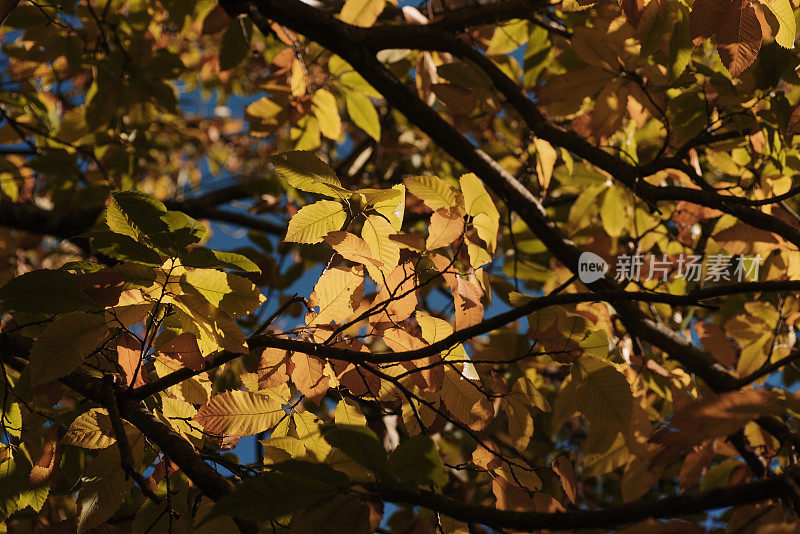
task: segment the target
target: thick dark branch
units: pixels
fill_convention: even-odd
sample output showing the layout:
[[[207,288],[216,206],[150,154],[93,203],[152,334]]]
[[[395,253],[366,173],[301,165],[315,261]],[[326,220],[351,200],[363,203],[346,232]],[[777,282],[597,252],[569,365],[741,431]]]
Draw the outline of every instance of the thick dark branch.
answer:
[[[787,479],[793,475],[785,474],[764,480],[692,494],[685,494],[652,502],[639,501],[609,509],[555,513],[543,513],[504,511],[488,507],[472,505],[431,492],[372,486],[371,490],[381,499],[393,502],[425,507],[464,522],[481,524],[497,529],[510,529],[524,531],[607,528],[629,524],[651,518],[667,518],[695,514],[710,510],[788,497],[793,499],[793,491]]]
[[[108,374],[102,378],[102,391],[105,405],[108,412],[112,427],[112,431],[117,443],[120,455],[121,465],[127,476],[132,477],[144,495],[156,504],[160,504],[161,500],[150,488],[143,476],[135,467],[129,443],[124,428],[117,402],[116,401],[114,375]]]

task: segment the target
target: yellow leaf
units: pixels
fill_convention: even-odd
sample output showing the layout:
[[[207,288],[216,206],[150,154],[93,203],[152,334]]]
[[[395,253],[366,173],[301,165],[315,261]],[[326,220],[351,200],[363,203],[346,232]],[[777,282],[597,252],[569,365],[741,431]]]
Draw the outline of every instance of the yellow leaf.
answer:
[[[440,341],[453,333],[453,329],[449,322],[442,319],[434,317],[422,311],[417,311],[416,315],[417,321],[421,328],[423,339],[430,344]]]
[[[309,302],[312,307],[319,307],[319,312],[309,326],[321,324],[329,324],[330,322],[343,323],[350,317],[360,302],[363,294],[364,279],[362,269],[358,267],[352,269],[348,268],[336,267],[325,271],[319,279],[310,297]]]
[[[792,5],[790,0],[764,0],[761,4],[766,6],[775,16],[778,22],[779,28],[774,40],[781,46],[789,49],[794,48],[794,42],[796,38],[796,23]]]
[[[468,241],[467,244],[468,253],[472,267],[477,269],[491,262],[493,257],[482,247],[474,244]]]
[[[167,424],[184,437],[197,443],[203,440],[203,434],[197,426],[190,423],[198,411],[189,403],[183,400],[162,396],[161,399],[161,416]]]
[[[447,210],[441,209],[433,213],[430,220],[430,224],[428,229],[429,233],[426,243],[426,249],[431,250],[451,245],[461,237],[464,229],[464,224],[462,216],[454,209]]]
[[[489,255],[494,252],[497,242],[497,235],[499,228],[499,216],[493,216],[486,213],[479,213],[472,219],[472,225],[475,229],[479,237],[486,243]]]
[[[111,421],[107,411],[102,408],[92,408],[75,419],[70,425],[62,439],[62,443],[88,449],[103,449],[117,442],[113,432]],[[132,437],[139,435],[138,430],[128,423],[124,421],[127,436]]]
[[[231,317],[215,308],[207,301],[198,296],[183,293],[172,300],[175,316],[179,322],[183,331],[193,334],[197,340],[198,347],[202,355],[205,356],[222,348],[236,352],[245,352],[247,347],[244,334],[241,329]]]
[[[336,100],[333,94],[323,89],[318,89],[312,98],[312,111],[319,121],[319,125],[322,135],[334,141],[338,139],[341,133],[341,121]]]
[[[294,149],[298,151],[307,151],[319,148],[321,144],[321,136],[319,127],[319,123],[316,117],[312,115],[305,115],[291,128],[289,136],[290,140],[294,142]]]
[[[262,135],[270,133],[283,123],[283,115],[285,111],[284,107],[274,102],[267,97],[263,97],[248,106],[245,110],[245,118],[248,122],[252,132],[256,135],[260,134]]]
[[[353,404],[345,399],[343,399],[337,404],[334,415],[334,422],[337,424],[342,424],[364,426],[366,425],[366,418],[357,405]]]
[[[529,37],[530,31],[528,20],[514,19],[497,27],[494,32],[485,54],[492,55],[506,54],[519,48],[527,42]]]
[[[209,399],[211,395],[212,385],[206,373],[202,373],[193,377],[183,381],[167,390],[171,394],[175,395],[179,399],[183,400],[191,404],[205,404]],[[176,371],[186,366],[180,361],[164,356],[159,356],[153,361],[157,377],[162,377],[172,372]]]
[[[552,176],[554,167],[558,156],[556,150],[546,141],[537,137],[533,140],[537,154],[537,177],[541,188],[544,192],[548,189]]]
[[[334,250],[344,258],[353,262],[367,265],[369,264],[380,267],[381,263],[373,258],[371,250],[364,240],[355,235],[345,231],[335,231],[328,234],[324,239]]]
[[[347,0],[342,9],[340,16],[342,21],[357,26],[368,27],[373,25],[384,8],[385,4],[385,0]]]
[[[460,181],[461,190],[464,197],[465,206],[467,214],[474,217],[481,213],[499,220],[499,214],[489,194],[480,179],[473,173],[469,173],[461,176]]]
[[[382,265],[381,270],[385,273],[389,273],[398,265],[400,256],[398,244],[388,237],[396,232],[391,224],[384,218],[380,216],[370,215],[365,219],[361,234],[362,239],[366,242],[370,249],[373,258],[379,261]],[[384,281],[380,279],[375,281],[380,284]]]
[[[291,73],[291,92],[294,97],[300,97],[306,94],[306,89],[307,85],[306,80],[306,74],[301,60],[295,58],[292,64]]]
[[[37,385],[58,379],[77,369],[84,359],[97,348],[108,329],[103,315],[97,315],[80,312],[73,312],[60,316],[42,332],[31,348],[29,365],[32,385]]]
[[[218,436],[246,436],[269,430],[285,415],[282,405],[263,394],[240,391],[229,391],[215,395],[204,405],[200,408],[194,418],[204,429],[206,433]]]
[[[623,234],[627,221],[627,208],[626,197],[624,192],[620,187],[610,186],[606,192],[602,203],[600,213],[604,227],[610,237],[618,237]]]
[[[426,206],[432,210],[455,208],[456,202],[456,194],[452,187],[444,181],[434,176],[421,176],[406,178],[404,182],[409,192],[424,202]]]
[[[320,428],[320,419],[311,412],[306,411],[298,413],[295,413],[292,418],[295,426],[296,437],[300,440],[308,452],[313,455],[320,461],[324,460],[331,452],[331,447],[323,437]]]
[[[193,269],[187,271],[183,276],[183,280],[189,287],[197,291],[211,304],[232,317],[241,317],[255,312],[266,300],[257,287],[248,279],[232,274],[212,269]]]
[[[381,130],[379,116],[374,106],[367,96],[355,91],[348,91],[345,95],[345,101],[348,114],[355,124],[376,141],[380,141]]]
[[[365,192],[366,204],[383,216],[388,219],[394,229],[399,232],[401,229],[404,216],[405,204],[405,186],[402,184],[396,184],[391,189],[377,190],[360,190]],[[380,193],[376,194],[372,194],[368,191],[379,191]]]
[[[323,195],[328,197],[344,199],[350,197],[351,192],[343,188],[333,169],[317,157],[311,152],[296,150],[275,155],[269,158],[277,173],[293,187],[300,190]]]
[[[6,195],[10,198],[12,202],[16,202],[18,198],[19,190],[18,186],[12,174],[7,172],[2,172],[0,175],[0,191]]]
[[[341,203],[327,200],[321,200],[303,207],[291,218],[284,241],[302,243],[319,243],[330,232],[340,230],[348,218]]]

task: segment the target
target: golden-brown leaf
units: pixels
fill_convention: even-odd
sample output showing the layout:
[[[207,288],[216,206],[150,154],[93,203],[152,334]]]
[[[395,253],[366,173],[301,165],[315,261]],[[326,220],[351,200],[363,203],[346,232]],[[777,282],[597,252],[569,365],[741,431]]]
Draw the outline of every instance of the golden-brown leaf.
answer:
[[[247,436],[271,429],[285,414],[283,408],[280,403],[263,394],[240,391],[227,391],[213,396],[209,401],[199,409],[193,419],[203,427],[206,433],[217,436]]]
[[[463,233],[464,225],[462,216],[454,209],[447,210],[439,209],[432,214],[428,231],[428,237],[426,241],[426,249],[432,250],[454,244]]]

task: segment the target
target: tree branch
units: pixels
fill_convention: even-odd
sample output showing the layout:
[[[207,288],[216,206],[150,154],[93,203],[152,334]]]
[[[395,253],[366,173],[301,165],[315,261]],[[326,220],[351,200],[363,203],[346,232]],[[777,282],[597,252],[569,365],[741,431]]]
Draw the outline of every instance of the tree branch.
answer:
[[[417,491],[373,485],[369,487],[379,498],[393,502],[425,507],[464,522],[482,524],[495,529],[510,529],[522,531],[606,528],[634,523],[649,518],[666,518],[694,514],[710,510],[788,497],[794,499],[793,489],[787,479],[796,477],[795,473],[787,474],[731,487],[715,489],[708,491],[665,498],[655,502],[645,502],[639,501],[608,509],[584,511],[549,513],[504,511],[488,507],[472,505],[428,491]]]

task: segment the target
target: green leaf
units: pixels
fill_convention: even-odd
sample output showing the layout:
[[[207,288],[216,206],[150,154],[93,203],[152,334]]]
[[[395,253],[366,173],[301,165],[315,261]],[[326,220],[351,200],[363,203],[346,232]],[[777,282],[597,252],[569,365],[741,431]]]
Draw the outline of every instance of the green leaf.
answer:
[[[290,532],[294,534],[320,534],[329,533],[368,534],[373,532],[370,521],[371,511],[368,505],[356,496],[350,495],[337,495],[331,500],[310,508],[303,512],[295,515],[289,525]]]
[[[211,250],[203,247],[196,247],[189,251],[185,251],[180,254],[181,263],[186,267],[207,268],[232,269],[247,272],[261,273],[259,267],[244,255],[232,252],[223,252]]]
[[[292,151],[275,155],[269,158],[277,173],[293,187],[300,190],[319,194],[333,198],[350,198],[351,192],[343,188],[333,169],[310,152],[302,151]]]
[[[249,41],[252,34],[252,23],[247,19],[237,17],[231,20],[221,40],[219,55],[219,67],[221,71],[225,71],[234,67],[244,60],[250,49]]]
[[[0,460],[0,520],[4,519],[19,510],[29,507],[38,512],[46,499],[49,491],[49,484],[36,488],[31,488],[29,476],[32,468],[31,462],[24,450],[18,449],[13,453]]]
[[[611,237],[619,237],[623,233],[627,221],[626,208],[626,197],[624,192],[621,188],[612,186],[606,192],[602,203],[600,212],[604,228]]]
[[[33,345],[30,352],[30,365],[31,381],[33,385],[45,383],[62,377],[77,369],[85,357],[95,350],[108,329],[103,316],[90,314],[82,312],[72,312],[59,317],[45,329]]]
[[[327,501],[339,493],[339,488],[319,480],[301,475],[278,472],[267,472],[257,478],[248,480],[238,485],[232,494],[223,497],[217,501],[205,520],[220,516],[228,515],[252,521],[263,521],[281,518],[307,508],[318,501]]]
[[[140,240],[144,237],[167,230],[167,226],[160,218],[168,213],[164,204],[151,195],[135,191],[113,193],[106,211],[106,222],[109,228],[113,232],[127,236],[135,240]]]
[[[194,269],[188,271],[182,276],[181,285],[185,291],[195,290],[206,300],[214,306],[232,317],[242,317],[254,312],[266,300],[256,286],[248,280],[239,276],[212,269]]]
[[[79,288],[79,280],[77,276],[64,270],[56,270],[40,269],[13,278],[0,288],[0,308],[27,313],[56,314],[66,313],[74,311],[88,311],[100,309],[99,304],[95,302]]]
[[[371,137],[377,141],[380,141],[381,130],[379,116],[374,106],[368,97],[358,92],[352,91],[347,91],[345,95],[345,100],[348,113],[350,117],[356,125],[367,133]]]
[[[169,500],[167,500],[167,488],[166,479],[160,482],[155,492],[162,500],[157,504],[147,498],[138,511],[131,526],[131,534],[166,534],[184,531],[185,527],[185,522],[190,516],[188,506],[188,485],[185,479],[178,474],[174,474],[170,476]],[[170,513],[166,508],[170,506],[179,515],[170,517]]]
[[[14,394],[14,382],[10,376],[6,374],[5,380],[0,381],[0,399],[2,399],[3,421],[3,429],[11,436],[16,437],[20,437],[22,428],[22,417],[20,407]]]
[[[163,264],[162,256],[158,252],[136,240],[128,236],[108,231],[101,230],[83,234],[90,239],[93,251],[97,252],[118,260],[152,266],[159,266]]]
[[[299,210],[290,220],[284,241],[302,243],[319,243],[331,231],[341,230],[348,217],[341,203],[334,201],[322,200],[306,206]]]
[[[529,33],[529,24],[527,20],[515,19],[504,24],[496,28],[486,52],[487,55],[493,55],[506,54],[513,51],[522,46],[528,41]]]
[[[420,486],[434,486],[441,489],[447,482],[448,477],[436,446],[429,436],[420,434],[400,444],[390,455],[388,461],[388,466],[391,473],[401,480],[408,481]]]
[[[323,438],[331,445],[339,449],[359,464],[374,472],[385,472],[387,460],[385,450],[375,434],[369,428],[353,425],[334,425],[323,430]]]

